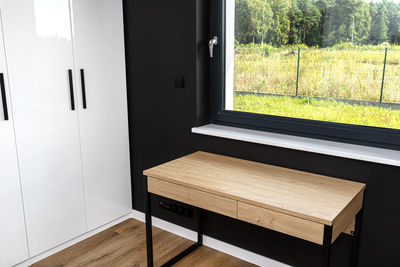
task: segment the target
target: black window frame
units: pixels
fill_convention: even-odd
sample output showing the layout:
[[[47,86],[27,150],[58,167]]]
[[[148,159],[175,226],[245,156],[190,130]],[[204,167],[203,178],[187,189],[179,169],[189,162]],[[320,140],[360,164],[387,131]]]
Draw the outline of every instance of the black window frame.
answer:
[[[212,0],[210,7],[210,39],[214,36],[218,36],[218,44],[214,48],[214,57],[210,59],[211,114],[210,119],[210,123],[215,124],[272,132],[320,139],[376,147],[400,150],[400,129],[392,129],[366,126],[320,121],[303,119],[235,111],[225,110],[225,42],[226,0]]]

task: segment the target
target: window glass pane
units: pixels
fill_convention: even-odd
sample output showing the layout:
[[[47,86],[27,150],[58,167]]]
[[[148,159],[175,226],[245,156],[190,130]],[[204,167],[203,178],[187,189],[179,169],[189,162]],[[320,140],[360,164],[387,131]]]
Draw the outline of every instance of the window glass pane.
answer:
[[[255,113],[349,124],[400,129],[400,0],[371,1],[367,0],[226,0],[226,72],[225,109]]]

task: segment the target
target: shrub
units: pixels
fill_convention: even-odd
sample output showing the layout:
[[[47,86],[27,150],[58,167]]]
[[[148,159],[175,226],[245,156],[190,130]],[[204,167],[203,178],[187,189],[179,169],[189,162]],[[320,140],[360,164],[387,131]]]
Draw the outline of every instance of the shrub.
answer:
[[[345,43],[334,44],[336,45],[332,46],[333,49],[340,50],[353,49],[355,47],[353,43],[349,42],[343,42]]]
[[[272,53],[274,49],[274,47],[270,45],[263,45],[265,56],[267,57],[271,56]]]

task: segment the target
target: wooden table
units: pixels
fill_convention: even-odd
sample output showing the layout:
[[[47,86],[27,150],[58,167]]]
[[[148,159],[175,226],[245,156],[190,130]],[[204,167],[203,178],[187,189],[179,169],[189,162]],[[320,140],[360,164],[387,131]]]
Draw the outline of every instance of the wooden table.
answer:
[[[155,194],[198,207],[198,242],[179,254],[164,265],[169,267],[202,245],[202,236],[201,215],[202,209],[207,210],[280,232],[321,245],[322,249],[322,266],[329,266],[331,245],[341,233],[353,234],[352,266],[356,266],[357,262],[365,184],[263,164],[204,152],[197,152],[144,171],[146,178],[146,229],[148,266],[153,266],[153,259],[151,223],[151,194]]]

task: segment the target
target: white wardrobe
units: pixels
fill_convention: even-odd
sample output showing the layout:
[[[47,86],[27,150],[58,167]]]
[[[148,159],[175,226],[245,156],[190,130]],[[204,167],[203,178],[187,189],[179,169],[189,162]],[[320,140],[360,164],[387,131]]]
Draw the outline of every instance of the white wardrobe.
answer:
[[[7,68],[5,57],[4,45],[2,36],[0,36],[0,129],[0,209],[2,218],[0,221],[0,266],[11,266],[28,258],[28,251],[24,219],[23,207],[21,190],[19,177],[17,156],[14,133],[13,116],[11,109],[10,96]],[[0,22],[0,33],[2,28],[1,20]]]
[[[0,53],[0,70],[4,78],[5,98],[8,112],[9,120],[0,120],[0,177],[5,176],[6,189],[2,186],[0,190],[0,206],[10,221],[0,220],[0,237],[5,232],[10,235],[10,227],[14,233],[7,239],[0,238],[0,266],[9,266],[41,253],[131,212],[131,193],[124,43],[122,0],[0,0],[2,31]],[[13,250],[8,254],[4,249]],[[14,242],[15,248],[9,246]]]

